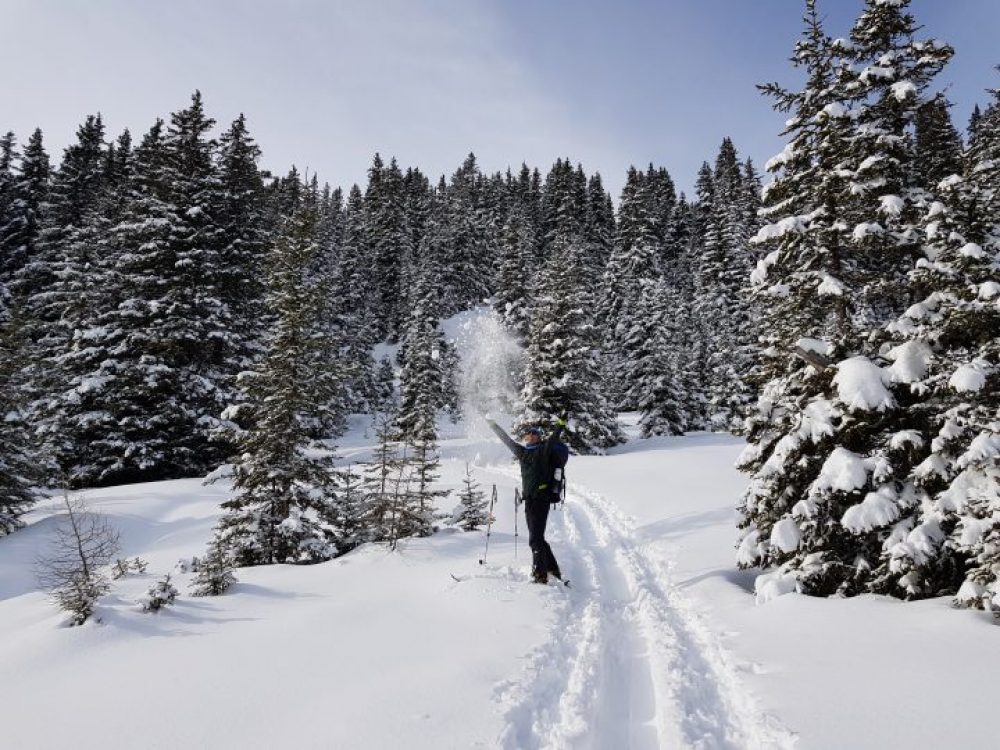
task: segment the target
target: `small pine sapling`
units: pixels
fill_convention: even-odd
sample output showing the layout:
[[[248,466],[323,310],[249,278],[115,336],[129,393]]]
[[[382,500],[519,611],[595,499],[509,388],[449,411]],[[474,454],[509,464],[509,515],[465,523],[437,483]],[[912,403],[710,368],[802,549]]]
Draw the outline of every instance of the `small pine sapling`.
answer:
[[[166,606],[173,604],[178,594],[176,587],[171,582],[171,578],[170,574],[166,574],[163,578],[156,582],[138,602],[142,612],[157,612]]]
[[[191,582],[190,590],[191,596],[217,596],[223,594],[237,580],[230,565],[222,552],[217,546],[213,545],[202,560],[197,574]]]
[[[174,568],[175,572],[182,574],[199,572],[202,562],[196,555],[190,558],[183,558],[179,559]]]
[[[456,510],[453,518],[455,523],[465,531],[473,531],[490,522],[490,517],[487,502],[484,494],[472,477],[470,466],[466,463],[466,474],[463,480],[464,487],[460,491],[460,503]]]
[[[112,577],[115,581],[134,572],[140,574],[144,573],[147,567],[147,563],[138,557],[136,557],[131,560],[127,559],[117,559],[112,566]]]

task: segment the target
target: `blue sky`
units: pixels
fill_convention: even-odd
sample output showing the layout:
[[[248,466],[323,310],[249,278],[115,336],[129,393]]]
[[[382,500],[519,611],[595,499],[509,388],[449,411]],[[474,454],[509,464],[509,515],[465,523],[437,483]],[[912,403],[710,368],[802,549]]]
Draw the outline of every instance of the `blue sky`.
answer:
[[[376,149],[435,175],[451,171],[471,149],[490,171],[526,162],[546,167],[560,154],[600,172],[616,193],[628,164],[662,163],[687,190],[701,161],[712,159],[723,136],[731,135],[741,153],[762,163],[780,148],[781,117],[753,87],[767,80],[795,81],[787,59],[799,31],[802,6],[798,0],[645,0],[594,2],[587,0],[370,0],[356,2],[229,0],[23,0],[7,4],[0,44],[5,93],[0,99],[0,127],[23,137],[38,124],[56,152],[67,144],[84,115],[100,110],[111,130],[145,131],[156,117],[185,105],[193,89],[202,89],[210,114],[225,124],[243,110],[265,154],[265,166],[282,171],[293,163],[336,185],[360,181]],[[984,88],[1000,85],[993,67],[999,62],[1000,0],[914,0],[913,9],[926,31],[955,45],[957,57],[939,81],[956,105],[953,114],[963,129],[974,101],[985,101]],[[832,33],[846,36],[862,0],[825,0],[821,5]]]

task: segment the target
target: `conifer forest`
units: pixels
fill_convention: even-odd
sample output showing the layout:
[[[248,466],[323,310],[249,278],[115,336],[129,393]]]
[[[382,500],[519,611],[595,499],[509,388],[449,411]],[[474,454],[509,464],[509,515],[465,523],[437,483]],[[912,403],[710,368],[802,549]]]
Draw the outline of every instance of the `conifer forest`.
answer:
[[[676,602],[666,565],[646,548],[698,530],[661,521],[689,473],[718,500],[711,546],[724,580],[757,612],[821,597],[853,613],[850,628],[886,628],[866,607],[888,600],[946,640],[988,643],[994,629],[970,630],[1000,617],[1000,76],[962,123],[941,77],[957,51],[904,0],[861,0],[847,34],[829,29],[822,0],[780,7],[803,18],[780,82],[759,82],[760,107],[772,109],[784,149],[758,164],[741,148],[739,117],[694,175],[674,173],[668,163],[622,164],[623,188],[614,195],[584,154],[553,154],[550,162],[487,170],[473,152],[444,175],[375,152],[361,185],[293,165],[271,172],[249,116],[218,122],[210,95],[163,103],[162,115],[139,132],[118,128],[95,101],[60,154],[39,129],[0,136],[0,518],[0,608],[10,581],[42,580],[44,612],[68,611],[71,625],[116,629],[129,618],[165,618],[182,606],[215,607],[314,570],[302,604],[275,598],[268,607],[318,606],[307,597],[354,597],[354,585],[316,582],[363,565],[373,580],[406,581],[412,566],[445,565],[436,588],[467,597],[476,587],[520,584],[531,556],[515,465],[482,423],[501,416],[516,441],[531,426],[549,435],[566,419],[568,495],[549,518],[549,536],[575,587],[529,606],[550,607],[554,631],[539,630],[532,676],[498,684],[499,714],[484,747],[862,747],[818,734],[764,678],[740,674],[713,629]],[[640,683],[621,666],[665,639],[700,657],[648,657],[650,717],[644,730],[633,714]],[[145,492],[197,496],[198,506],[165,503],[155,531],[135,531]],[[176,568],[154,550],[184,514],[200,519]],[[137,615],[115,614],[115,596],[130,579],[142,588]],[[489,341],[463,345],[450,323],[496,327]],[[451,734],[445,721],[434,746],[472,746],[472,734]],[[448,649],[412,616],[422,649]],[[384,606],[405,620],[407,594],[386,593]],[[305,748],[323,744],[307,733],[281,735]],[[197,737],[177,734],[164,747],[196,746]],[[465,538],[469,567],[450,549]],[[398,574],[374,565],[399,558]],[[386,741],[362,734],[355,747]],[[563,652],[545,638],[575,643]],[[59,537],[42,535],[59,518]],[[625,517],[651,520],[639,531]],[[490,558],[514,554],[510,568]]]

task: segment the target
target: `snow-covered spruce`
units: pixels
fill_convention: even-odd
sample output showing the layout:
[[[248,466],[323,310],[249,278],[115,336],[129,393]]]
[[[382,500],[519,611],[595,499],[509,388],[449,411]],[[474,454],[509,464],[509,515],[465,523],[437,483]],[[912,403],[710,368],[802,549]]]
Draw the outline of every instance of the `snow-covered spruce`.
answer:
[[[434,441],[436,437],[436,420],[438,411],[448,403],[456,403],[454,360],[446,356],[447,346],[438,324],[440,303],[435,283],[439,273],[436,258],[441,249],[437,243],[443,241],[437,228],[432,226],[425,238],[422,261],[417,273],[403,339],[402,366],[400,377],[400,406],[396,418],[401,434],[408,439]]]
[[[656,280],[642,280],[637,286],[642,295],[635,301],[636,311],[626,340],[630,341],[635,358],[631,381],[630,397],[641,412],[640,424],[643,436],[683,434],[687,426],[682,377],[683,351],[679,345],[680,333],[674,315],[679,306],[678,294],[672,286],[663,278]]]
[[[529,328],[525,381],[522,393],[524,408],[518,424],[539,424],[552,426],[557,417],[564,414],[572,417],[575,423],[565,439],[573,448],[582,452],[599,452],[623,441],[614,413],[605,399],[600,386],[600,364],[597,354],[598,333],[592,322],[591,279],[581,238],[569,234],[553,243],[548,260],[540,271],[535,294],[535,304]]]
[[[158,612],[165,607],[173,604],[178,594],[176,587],[171,582],[171,574],[167,574],[151,586],[147,591],[137,602],[141,611],[148,613],[153,613]]]
[[[331,558],[336,551],[328,521],[334,489],[332,452],[329,446],[318,444],[312,436],[316,426],[324,423],[339,385],[339,370],[328,358],[330,349],[321,324],[328,288],[309,274],[319,248],[316,241],[318,213],[312,200],[302,200],[274,245],[269,262],[269,308],[276,319],[266,355],[258,367],[241,375],[240,383],[245,395],[240,406],[227,415],[247,426],[239,440],[234,467],[234,496],[224,504],[225,513],[219,523],[215,544],[237,566],[277,563],[317,562]]]
[[[23,371],[25,346],[17,308],[0,309],[0,428],[0,519],[0,537],[22,527],[21,516],[35,503],[40,479],[35,461],[29,450],[31,444],[29,429],[26,421],[21,376]],[[6,291],[0,282],[0,298]]]
[[[914,23],[903,1],[891,4],[870,1],[852,31],[852,43],[830,41],[822,31],[814,3],[808,3],[805,34],[796,47],[795,61],[806,69],[807,82],[801,93],[765,86],[782,110],[791,110],[785,150],[768,165],[777,177],[766,193],[765,224],[756,240],[767,252],[753,277],[766,302],[764,328],[768,337],[762,361],[768,377],[740,466],[754,475],[742,503],[740,566],[776,567],[803,592],[852,594],[890,589],[882,564],[883,545],[902,529],[896,523],[920,502],[920,491],[911,473],[927,443],[911,437],[921,429],[920,393],[893,386],[893,375],[878,344],[880,326],[909,289],[901,270],[921,235],[913,214],[921,195],[914,185],[914,149],[908,135],[931,79],[951,55],[948,46],[913,39]],[[914,85],[892,88],[903,79]]]
[[[924,221],[925,255],[911,274],[912,284],[924,297],[888,328],[893,337],[894,374],[901,387],[919,395],[922,432],[913,438],[925,446],[926,458],[915,468],[913,480],[923,491],[921,504],[909,507],[885,545],[884,566],[893,586],[907,597],[958,592],[958,603],[1000,611],[1000,556],[996,544],[1000,531],[996,513],[1000,503],[1000,340],[1000,234],[995,227],[984,234],[979,225],[963,220],[977,213],[981,187],[954,174],[939,183],[939,199],[929,204]]]
[[[639,307],[647,290],[644,284],[660,276],[663,259],[663,220],[673,206],[659,207],[660,181],[654,171],[647,175],[631,166],[628,172],[620,203],[617,232],[602,279],[602,293],[598,318],[604,329],[602,335],[606,356],[610,358],[613,370],[606,379],[609,399],[616,408],[628,410],[637,408],[637,397],[646,390],[636,382],[638,363],[643,358],[642,343],[632,335],[644,312]],[[673,197],[672,181],[669,188]]]
[[[336,488],[329,517],[333,526],[335,543],[339,554],[343,554],[372,539],[366,517],[366,497],[361,477],[352,463],[335,471]]]
[[[522,339],[527,336],[531,279],[525,277],[525,271],[532,259],[537,256],[537,237],[526,211],[522,205],[516,203],[510,212],[503,229],[499,253],[497,276],[497,290],[494,300],[494,306],[506,326]]]
[[[137,556],[131,559],[117,559],[112,566],[111,574],[113,579],[117,580],[125,577],[132,573],[141,574],[145,572],[148,566],[147,562]]]
[[[207,596],[217,596],[226,592],[237,580],[225,555],[217,545],[213,544],[202,559],[197,573],[192,580],[189,590],[192,596],[200,597]]]
[[[464,485],[459,492],[460,504],[454,509],[451,521],[465,531],[474,531],[490,522],[489,506],[484,493],[473,477],[468,461],[465,466],[465,475],[462,480]]]
[[[754,263],[749,241],[757,222],[756,212],[759,202],[757,188],[759,181],[751,162],[743,169],[731,139],[725,138],[721,146],[710,179],[710,191],[700,195],[704,220],[701,246],[696,268],[696,289],[695,310],[704,324],[705,372],[706,381],[699,386],[706,391],[709,422],[714,428],[742,432],[745,416],[755,396],[752,382],[753,352],[756,345],[756,321],[748,288],[748,278]]]

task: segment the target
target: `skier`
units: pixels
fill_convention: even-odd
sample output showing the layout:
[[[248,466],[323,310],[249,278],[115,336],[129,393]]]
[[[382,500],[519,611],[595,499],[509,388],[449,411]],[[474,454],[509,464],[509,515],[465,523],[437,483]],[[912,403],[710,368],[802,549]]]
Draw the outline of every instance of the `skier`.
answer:
[[[557,427],[548,438],[543,441],[541,428],[535,426],[525,428],[522,432],[523,445],[517,443],[492,420],[488,418],[487,423],[520,463],[522,479],[522,493],[533,561],[532,572],[532,582],[546,584],[549,574],[562,581],[559,568],[550,546],[545,540],[544,535],[550,504],[555,501],[551,482],[555,466],[553,451],[566,424],[563,419],[557,420]]]

